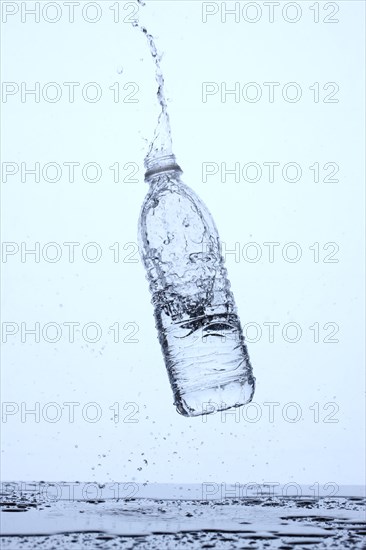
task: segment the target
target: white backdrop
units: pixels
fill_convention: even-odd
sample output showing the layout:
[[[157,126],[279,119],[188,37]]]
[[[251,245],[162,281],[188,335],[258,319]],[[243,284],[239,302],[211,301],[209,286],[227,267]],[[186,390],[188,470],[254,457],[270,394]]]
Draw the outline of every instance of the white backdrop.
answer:
[[[64,2],[39,3],[39,22],[20,5],[38,9],[34,2],[2,2],[3,211],[2,414],[2,479],[19,479],[184,482],[275,482],[363,484],[364,422],[363,382],[364,296],[363,286],[364,74],[364,6],[363,2],[308,3],[229,2],[227,6],[240,10],[226,18],[220,3],[146,1],[145,9],[132,2],[74,3],[74,23],[70,22],[70,5]],[[254,404],[230,414],[190,419],[176,414],[155,328],[147,281],[136,248],[138,210],[147,191],[141,164],[158,115],[153,63],[143,36],[128,21],[136,8],[164,54],[162,65],[167,85],[175,154],[184,172],[184,181],[198,192],[214,216],[227,253],[227,265],[257,382]],[[39,163],[39,181],[27,171]],[[69,173],[69,162],[76,162],[74,182]],[[74,103],[69,100],[70,82],[74,82]],[[40,97],[25,92],[39,85]],[[205,162],[215,174],[203,177]],[[266,163],[276,163],[273,179]],[[69,323],[77,323],[73,343]],[[239,174],[223,176],[236,165]],[[25,253],[39,246],[39,255]],[[93,103],[96,91],[102,97]]]

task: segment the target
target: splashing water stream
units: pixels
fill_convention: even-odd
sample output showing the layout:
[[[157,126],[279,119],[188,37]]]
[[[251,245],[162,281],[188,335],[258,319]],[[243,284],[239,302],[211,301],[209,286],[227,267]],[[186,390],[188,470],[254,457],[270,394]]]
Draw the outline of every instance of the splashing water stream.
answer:
[[[134,27],[139,29],[145,36],[147,40],[151,54],[155,64],[155,76],[158,87],[157,93],[157,97],[161,110],[151,143],[147,154],[145,158],[145,165],[154,159],[173,154],[172,145],[171,130],[166,98],[165,94],[164,79],[160,64],[162,56],[158,51],[153,37],[147,30],[137,19],[133,23]],[[142,5],[146,5],[144,3],[138,2]]]

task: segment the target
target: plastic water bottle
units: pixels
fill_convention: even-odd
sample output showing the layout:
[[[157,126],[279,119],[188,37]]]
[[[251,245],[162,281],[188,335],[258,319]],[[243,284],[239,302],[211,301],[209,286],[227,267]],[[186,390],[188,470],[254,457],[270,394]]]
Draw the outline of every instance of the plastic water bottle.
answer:
[[[151,186],[142,206],[139,222],[139,236],[141,256],[146,269],[152,295],[157,330],[174,397],[174,403],[179,413],[186,416],[196,416],[243,405],[249,402],[253,397],[255,382],[233,296],[222,256],[219,236],[214,222],[206,206],[193,191],[180,180],[182,172],[173,154],[162,154],[162,148],[159,153],[145,159],[145,181]]]

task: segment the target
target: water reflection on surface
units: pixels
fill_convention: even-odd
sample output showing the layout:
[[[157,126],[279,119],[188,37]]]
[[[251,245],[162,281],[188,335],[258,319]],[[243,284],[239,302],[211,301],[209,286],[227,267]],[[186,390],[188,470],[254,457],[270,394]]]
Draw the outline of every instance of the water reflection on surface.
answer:
[[[74,483],[45,484],[41,483],[3,483],[1,495],[1,545],[2,550],[34,549],[90,549],[95,548],[148,549],[215,548],[224,550],[239,548],[277,549],[306,548],[322,549],[326,548],[359,549],[366,548],[365,498],[361,490],[338,491],[337,496],[309,495],[310,491],[302,490],[301,496],[284,496],[279,487],[269,492],[256,490],[246,496],[224,498],[214,493],[215,484],[211,484],[210,491],[205,488],[205,500],[202,499],[202,485],[179,486],[151,484],[144,487],[134,484],[113,484],[105,485]],[[112,498],[110,494],[118,494],[118,498]]]

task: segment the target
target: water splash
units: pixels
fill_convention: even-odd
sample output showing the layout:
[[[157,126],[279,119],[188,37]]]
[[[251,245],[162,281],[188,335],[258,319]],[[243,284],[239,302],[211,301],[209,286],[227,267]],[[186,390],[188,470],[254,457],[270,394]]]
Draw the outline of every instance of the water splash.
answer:
[[[167,109],[167,102],[165,94],[164,79],[160,64],[162,59],[162,54],[159,53],[155,43],[154,38],[138,20],[135,20],[132,24],[144,34],[147,40],[151,54],[155,64],[155,78],[158,86],[157,93],[157,97],[161,110],[158,119],[153,138],[150,144],[149,149],[145,157],[145,165],[152,160],[158,159],[163,156],[171,155],[173,153],[172,146],[171,129],[169,115]],[[139,0],[139,4],[143,6],[145,3],[141,0]]]
[[[246,404],[253,398],[255,382],[239,319],[221,251],[219,236],[210,212],[196,194],[180,179],[181,169],[177,164],[172,149],[171,131],[164,86],[164,79],[160,64],[162,57],[158,52],[153,36],[136,20],[133,25],[145,35],[155,64],[155,75],[158,86],[157,97],[161,110],[152,141],[145,159],[145,181],[149,183],[150,189],[142,207],[139,222],[139,235],[140,251],[150,285],[155,313],[156,326],[174,396],[174,403],[179,413],[188,416],[197,416],[214,412],[216,406],[221,410]],[[216,404],[208,410],[206,404]]]

